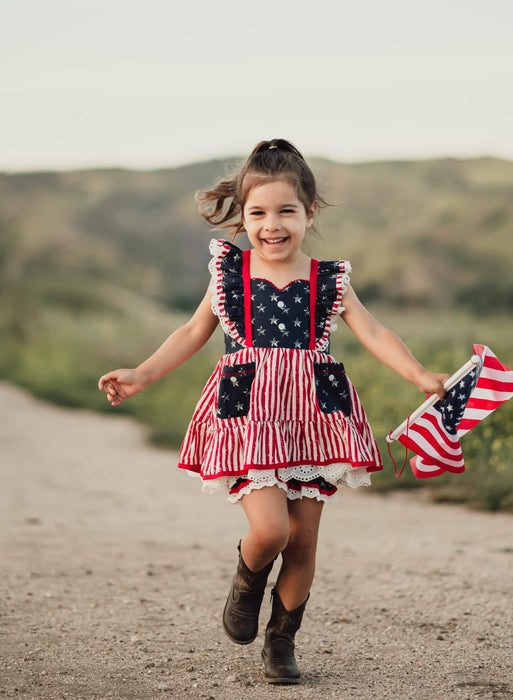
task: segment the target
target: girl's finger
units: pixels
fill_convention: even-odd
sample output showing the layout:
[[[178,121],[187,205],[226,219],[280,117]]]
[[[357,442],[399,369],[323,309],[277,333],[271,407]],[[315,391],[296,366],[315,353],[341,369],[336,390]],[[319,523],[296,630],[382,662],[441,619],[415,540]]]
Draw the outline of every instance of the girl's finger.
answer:
[[[108,385],[110,384],[110,380],[106,377],[101,377],[98,384],[99,388],[101,391],[105,390]]]
[[[99,385],[100,389],[100,390],[105,391],[108,393],[112,392],[117,393],[114,384],[110,379],[106,378],[102,378]]]

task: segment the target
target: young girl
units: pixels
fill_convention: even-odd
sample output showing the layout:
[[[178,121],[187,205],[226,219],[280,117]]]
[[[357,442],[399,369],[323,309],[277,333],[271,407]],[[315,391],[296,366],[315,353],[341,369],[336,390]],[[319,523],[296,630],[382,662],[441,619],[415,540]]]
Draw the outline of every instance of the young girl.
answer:
[[[243,251],[227,241],[211,241],[210,286],[192,318],[172,334],[152,356],[135,369],[120,369],[103,375],[98,384],[114,407],[185,362],[207,342],[220,320],[225,336],[226,352],[219,361],[198,402],[181,449],[179,467],[202,477],[204,491],[226,491],[231,502],[241,501],[250,527],[239,543],[239,561],[224,610],[223,623],[227,635],[236,643],[247,644],[256,639],[259,613],[267,579],[275,561],[281,553],[281,564],[272,596],[272,614],[267,625],[263,650],[264,674],[268,683],[297,684],[301,678],[294,656],[295,641],[313,580],[319,523],[324,502],[333,500],[339,483],[353,488],[371,483],[369,473],[383,468],[380,455],[360,401],[342,365],[329,354],[329,337],[339,315],[365,347],[385,364],[426,393],[444,395],[443,383],[447,376],[426,371],[415,359],[398,337],[376,320],[360,302],[349,284],[350,264],[346,261],[316,261],[301,250],[307,229],[312,225],[318,204],[322,202],[312,172],[298,150],[286,140],[260,141],[239,173],[200,195],[203,216],[211,225],[231,227],[234,234],[245,231],[253,248]]]

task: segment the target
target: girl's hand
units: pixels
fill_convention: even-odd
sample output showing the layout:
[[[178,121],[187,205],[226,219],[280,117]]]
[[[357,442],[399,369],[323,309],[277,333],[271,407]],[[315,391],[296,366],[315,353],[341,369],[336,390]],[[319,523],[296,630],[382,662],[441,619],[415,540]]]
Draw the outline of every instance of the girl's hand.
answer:
[[[430,395],[437,394],[441,400],[445,397],[446,392],[443,385],[451,375],[429,372],[424,369],[416,383],[419,389],[425,394]]]
[[[133,369],[118,369],[102,376],[99,381],[98,385],[99,391],[105,391],[108,399],[112,406],[116,406],[132,396],[142,391],[146,385],[139,379],[137,371]]]

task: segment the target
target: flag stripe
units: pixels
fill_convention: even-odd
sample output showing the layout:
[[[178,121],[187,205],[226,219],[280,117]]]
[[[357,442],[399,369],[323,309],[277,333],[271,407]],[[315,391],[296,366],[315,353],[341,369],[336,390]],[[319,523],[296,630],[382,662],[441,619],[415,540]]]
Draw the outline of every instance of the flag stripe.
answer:
[[[501,372],[507,371],[512,371],[497,359],[499,358],[492,354],[485,354],[484,362],[484,366],[492,370],[497,370]],[[485,350],[489,350],[487,347]]]
[[[461,438],[465,434],[474,428],[480,421],[476,420],[462,419],[459,425],[458,430],[458,437]]]
[[[425,421],[431,425],[438,435],[445,443],[449,449],[459,445],[456,436],[452,436],[446,432],[441,421],[440,414],[434,415],[426,412],[426,414],[418,419],[415,424],[415,429],[418,425],[423,426]]]
[[[474,398],[472,394],[472,396],[467,403],[465,414],[466,416],[472,410],[483,410],[488,412],[492,412],[500,405],[508,399],[500,400],[488,399],[484,399]]]
[[[410,460],[410,464],[412,469],[413,474],[418,478],[428,478],[436,476],[443,474],[445,470],[439,467],[432,465],[426,465],[420,457],[416,456]]]
[[[448,459],[444,457],[433,447],[432,443],[417,435],[409,437],[407,447],[417,454],[420,454],[429,464],[433,464],[449,470],[463,465],[463,456],[461,452],[459,459],[454,458]],[[404,444],[403,440],[401,435],[400,442]]]
[[[509,392],[513,391],[513,377],[511,381],[505,378],[501,379],[489,377],[487,372],[486,376],[480,377],[479,384],[480,388],[493,391],[504,392]]]
[[[481,399],[494,399],[503,402],[509,399],[513,390],[513,383],[511,386],[511,390],[509,391],[502,389],[486,387],[479,381],[479,383],[474,390],[471,395],[472,398]]]
[[[433,435],[428,432],[418,431],[413,434],[409,433],[408,438],[403,442],[405,436],[401,436],[400,442],[416,453],[419,451],[422,455],[433,459],[437,456],[448,463],[459,463],[462,458],[461,449],[452,452],[452,454],[442,449],[439,444],[434,443],[431,439]]]
[[[419,456],[415,456],[410,461],[413,473],[418,478],[429,478],[440,475],[448,471],[455,474],[462,473],[465,469],[463,460],[459,466],[452,466],[448,468],[441,467],[437,465],[426,463],[426,461]]]
[[[484,419],[488,415],[492,412],[490,409],[482,409],[475,407],[477,408],[469,408],[465,410],[465,414],[462,420],[472,420],[478,422]]]

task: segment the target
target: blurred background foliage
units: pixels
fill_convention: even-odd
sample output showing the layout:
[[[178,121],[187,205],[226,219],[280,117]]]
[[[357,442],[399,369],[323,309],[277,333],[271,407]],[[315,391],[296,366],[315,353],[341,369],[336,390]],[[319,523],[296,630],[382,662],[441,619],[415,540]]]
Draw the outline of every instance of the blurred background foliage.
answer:
[[[58,404],[113,413],[97,386],[99,375],[116,367],[137,365],[186,319],[202,297],[208,282],[208,241],[212,233],[198,214],[193,192],[210,185],[234,166],[234,161],[209,161],[175,169],[154,171],[100,170],[55,173],[0,174],[0,376]],[[323,193],[333,205],[322,211],[308,246],[310,254],[323,259],[347,258],[353,263],[353,286],[372,312],[405,340],[415,356],[430,369],[451,373],[471,355],[473,342],[487,343],[504,363],[512,365],[513,249],[511,239],[513,216],[513,163],[491,158],[461,160],[447,158],[435,160],[344,164],[321,160],[312,160]],[[384,456],[385,470],[372,479],[376,489],[423,488],[439,500],[468,503],[481,508],[513,511],[513,401],[506,404],[462,440],[467,472],[427,481],[416,481],[407,470],[401,479],[395,479],[384,436],[423,400],[417,390],[373,359],[342,324],[332,338],[332,352],[343,360],[362,398]],[[114,412],[129,414],[150,426],[153,443],[178,448],[201,389],[222,351],[222,335],[219,330],[205,348],[181,368]],[[404,451],[396,442],[392,448],[398,464],[403,462]]]

